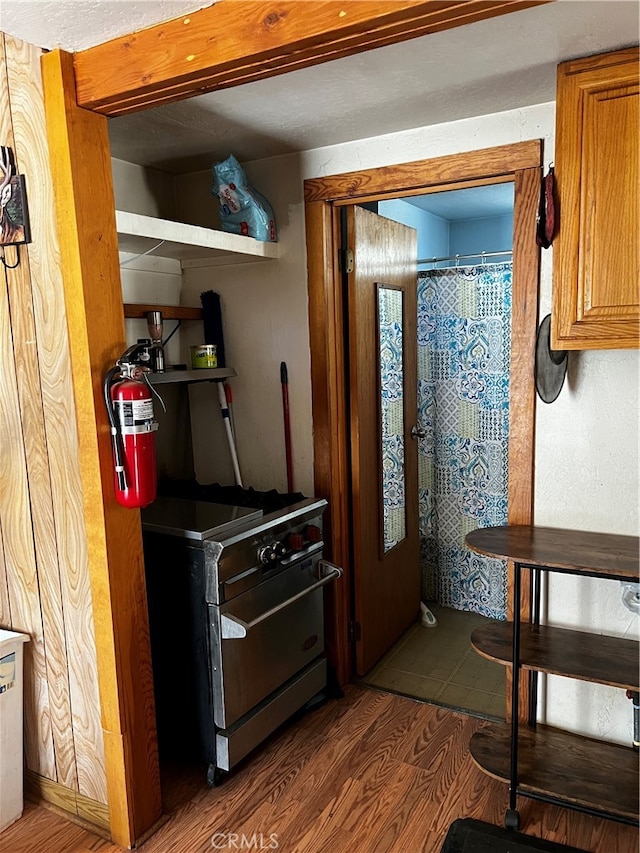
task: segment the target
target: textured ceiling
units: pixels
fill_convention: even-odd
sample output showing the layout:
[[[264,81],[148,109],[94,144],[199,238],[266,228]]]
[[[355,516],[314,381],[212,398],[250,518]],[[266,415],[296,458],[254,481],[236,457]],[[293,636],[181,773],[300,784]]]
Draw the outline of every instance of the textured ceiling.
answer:
[[[59,47],[71,52],[75,52],[115,38],[194,11],[213,4],[211,0],[145,0],[134,2],[123,0],[0,0],[0,30],[38,46],[49,49]]]

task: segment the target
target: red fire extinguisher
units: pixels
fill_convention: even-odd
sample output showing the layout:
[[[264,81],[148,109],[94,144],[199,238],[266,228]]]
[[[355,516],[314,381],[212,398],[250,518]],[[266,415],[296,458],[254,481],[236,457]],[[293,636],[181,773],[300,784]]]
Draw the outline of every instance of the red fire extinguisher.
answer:
[[[147,506],[156,498],[157,488],[155,445],[155,435],[158,425],[154,418],[152,392],[146,377],[147,368],[140,365],[147,349],[139,344],[129,348],[107,374],[104,384],[104,398],[111,428],[113,446],[115,495],[118,503],[127,508],[139,508]]]

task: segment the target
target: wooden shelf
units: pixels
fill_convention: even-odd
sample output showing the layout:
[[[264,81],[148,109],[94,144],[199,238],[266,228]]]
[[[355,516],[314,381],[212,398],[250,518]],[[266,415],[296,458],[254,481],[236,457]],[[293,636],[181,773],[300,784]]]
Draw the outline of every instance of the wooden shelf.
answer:
[[[539,725],[535,731],[523,727],[519,732],[518,773],[518,793],[544,796],[557,799],[572,805],[596,810],[605,815],[613,815],[629,820],[638,820],[638,754],[631,748],[608,743]],[[482,770],[498,780],[509,782],[510,754],[510,728],[503,724],[488,724],[472,736],[470,747],[472,758]]]
[[[488,725],[474,735],[470,744],[471,755],[482,770],[495,778],[509,783],[509,805],[505,817],[506,826],[517,828],[519,818],[516,795],[539,799],[634,823],[638,821],[638,753],[630,748],[544,726],[537,726],[535,730],[518,724],[518,701],[521,670],[534,670],[638,691],[638,642],[550,626],[537,626],[520,622],[522,569],[567,573],[587,577],[637,581],[639,573],[639,538],[635,537],[564,529],[517,525],[475,529],[464,538],[466,543],[473,551],[514,562],[514,589],[513,614],[520,631],[519,653],[515,659],[512,640],[513,623],[500,623],[474,630],[471,641],[476,651],[511,668],[514,711],[510,725]],[[529,691],[528,720],[535,719],[536,693]],[[517,742],[517,755],[512,756],[511,746]]]
[[[520,661],[522,668],[594,682],[636,691],[640,689],[639,660],[639,643],[633,640],[594,634],[550,626],[534,626],[523,622],[521,626],[520,651]],[[471,645],[481,655],[509,667],[512,663],[512,636],[513,624],[508,621],[476,628],[471,635]]]
[[[221,381],[225,379],[235,377],[237,374],[235,370],[231,368],[203,368],[194,370],[168,370],[163,373],[152,373],[148,374],[149,381],[153,385],[183,383],[192,383],[202,382]]]
[[[130,319],[146,319],[147,312],[158,310],[162,312],[163,320],[167,319],[178,320],[202,320],[202,309],[197,307],[175,306],[152,304],[124,303],[124,317]]]
[[[141,255],[153,248],[152,255],[177,259],[188,265],[204,262],[215,265],[274,259],[279,258],[279,244],[271,242],[262,242],[249,237],[123,211],[116,211],[116,221],[120,251]],[[162,240],[162,245],[154,248]]]
[[[472,531],[465,538],[466,544],[473,550],[490,556],[514,561],[525,567],[535,567],[543,570],[622,580],[639,581],[639,537],[555,528],[510,525],[508,526],[483,528]]]

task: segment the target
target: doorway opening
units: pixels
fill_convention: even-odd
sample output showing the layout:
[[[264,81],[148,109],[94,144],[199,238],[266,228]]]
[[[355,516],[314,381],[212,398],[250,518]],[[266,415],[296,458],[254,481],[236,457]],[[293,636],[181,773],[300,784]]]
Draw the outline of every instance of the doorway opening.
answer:
[[[511,524],[531,524],[533,515],[533,465],[535,406],[533,375],[539,279],[539,250],[535,242],[535,226],[539,197],[542,148],[540,139],[506,146],[305,181],[305,192],[308,259],[316,493],[329,498],[329,514],[326,537],[333,561],[346,568],[328,603],[327,641],[340,682],[345,683],[356,674],[355,660],[375,629],[370,620],[353,619],[359,608],[358,583],[362,582],[363,561],[358,558],[358,538],[367,535],[379,538],[375,529],[367,529],[352,511],[352,496],[361,495],[357,475],[364,466],[352,466],[353,413],[349,407],[352,390],[347,367],[353,342],[345,338],[348,305],[342,288],[339,257],[340,237],[340,208],[394,199],[428,195],[494,184],[511,184],[514,190],[512,291],[509,411],[507,522]],[[410,446],[413,423],[405,416],[405,446]],[[510,619],[511,567],[507,567],[507,615]],[[521,613],[528,617],[529,600],[522,600]],[[372,612],[386,614],[384,599]],[[376,661],[358,672],[364,675]],[[399,634],[389,643],[383,653],[399,638]]]
[[[509,381],[511,338],[512,272],[514,185],[510,182],[419,196],[384,200],[375,205],[378,214],[416,230],[418,249],[416,293],[418,329],[405,332],[417,335],[417,427],[415,437],[418,461],[418,519],[421,608],[411,626],[361,679],[367,684],[477,714],[505,718],[505,668],[476,654],[472,648],[472,631],[493,621],[506,619],[507,563],[470,553],[463,543],[465,534],[476,527],[507,524],[508,481]],[[398,464],[398,435],[383,436],[384,477],[383,504],[385,517],[393,515],[404,485],[404,472]],[[388,387],[382,386],[382,399],[395,396],[396,376],[393,345],[379,352]]]

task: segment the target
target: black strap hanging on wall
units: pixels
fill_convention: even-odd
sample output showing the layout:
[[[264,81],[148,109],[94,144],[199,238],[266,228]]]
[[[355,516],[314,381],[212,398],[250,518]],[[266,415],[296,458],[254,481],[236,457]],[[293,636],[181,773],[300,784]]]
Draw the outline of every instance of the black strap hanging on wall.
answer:
[[[536,223],[536,241],[539,246],[546,249],[550,247],[555,236],[556,220],[555,185],[554,166],[550,165],[547,175],[542,179],[538,213]]]

